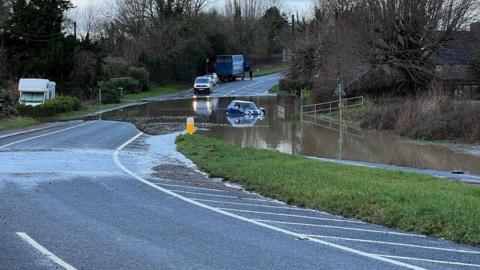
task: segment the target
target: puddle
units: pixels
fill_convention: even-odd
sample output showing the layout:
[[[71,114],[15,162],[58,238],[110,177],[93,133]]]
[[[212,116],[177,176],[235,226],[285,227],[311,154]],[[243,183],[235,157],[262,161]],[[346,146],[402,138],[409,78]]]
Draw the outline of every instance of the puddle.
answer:
[[[201,133],[241,147],[252,147],[266,149],[272,149],[291,154],[334,159],[358,161],[394,165],[408,167],[446,171],[460,171],[480,175],[480,156],[475,154],[471,149],[454,149],[440,145],[432,144],[423,144],[411,141],[392,134],[380,133],[354,129],[332,122],[301,117],[295,108],[300,107],[294,99],[286,97],[263,96],[242,98],[241,100],[254,101],[258,106],[266,108],[267,113],[264,119],[247,118],[235,119],[225,117],[225,109],[234,98],[228,97],[202,97],[191,99],[156,102],[127,108],[103,114],[102,119],[125,121],[131,122],[144,132],[154,135],[167,134],[184,130],[187,117],[194,116],[197,127]]]

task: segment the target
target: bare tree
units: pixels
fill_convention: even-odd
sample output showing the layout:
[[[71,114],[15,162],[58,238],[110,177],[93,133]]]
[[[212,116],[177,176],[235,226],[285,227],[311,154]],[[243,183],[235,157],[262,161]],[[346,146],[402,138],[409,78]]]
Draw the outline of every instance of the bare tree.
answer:
[[[432,54],[452,33],[462,29],[469,24],[480,3],[479,0],[319,0],[315,10],[315,19],[303,29],[299,28],[304,40],[298,39],[295,44],[295,50],[299,59],[294,59],[292,72],[297,72],[296,76],[302,76],[298,72],[303,72],[305,78],[319,78],[322,83],[330,81],[329,92],[338,78],[347,84],[362,77],[373,84],[367,86],[380,91],[386,89],[410,92],[427,87],[435,75],[429,61]],[[306,70],[301,68],[302,59],[310,64],[311,68]]]

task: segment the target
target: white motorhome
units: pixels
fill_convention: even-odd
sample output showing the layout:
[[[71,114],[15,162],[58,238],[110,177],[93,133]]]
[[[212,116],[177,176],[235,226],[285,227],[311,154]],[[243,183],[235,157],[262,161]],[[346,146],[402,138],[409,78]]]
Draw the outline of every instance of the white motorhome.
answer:
[[[37,106],[43,103],[48,100],[55,98],[56,83],[45,79],[20,79],[19,84],[20,99],[20,103],[33,106]]]

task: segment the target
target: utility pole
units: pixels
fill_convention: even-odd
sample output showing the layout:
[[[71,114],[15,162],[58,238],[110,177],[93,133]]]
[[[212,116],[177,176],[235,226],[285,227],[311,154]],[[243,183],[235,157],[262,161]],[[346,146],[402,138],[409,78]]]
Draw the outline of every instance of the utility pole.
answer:
[[[293,13],[292,18],[292,35],[294,39],[295,37],[295,16]]]
[[[77,36],[77,22],[73,22],[74,30],[74,34],[75,42],[76,44]]]
[[[73,64],[75,68],[76,62],[76,52],[77,36],[77,22],[75,22],[77,21],[73,22],[74,30],[74,38],[73,55]]]

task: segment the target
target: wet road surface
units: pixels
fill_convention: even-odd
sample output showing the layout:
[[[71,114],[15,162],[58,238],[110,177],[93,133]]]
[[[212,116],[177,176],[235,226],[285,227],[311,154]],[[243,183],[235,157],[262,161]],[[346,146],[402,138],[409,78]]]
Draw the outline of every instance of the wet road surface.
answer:
[[[73,121],[29,133],[0,138],[0,269],[293,269],[480,269],[480,249],[348,219],[326,213],[291,206],[250,193],[216,179],[210,179],[195,169],[192,163],[175,150],[174,140],[177,134],[157,136],[142,135],[131,123],[100,121]]]
[[[268,91],[277,84],[281,77],[281,74],[275,74],[271,75],[253,78],[253,80],[246,79],[243,81],[239,80],[235,82],[220,83],[212,89],[212,94],[208,95],[208,96],[213,98],[218,97],[252,96],[257,96],[268,95]],[[158,97],[144,99],[147,101],[158,101],[180,99],[189,99],[194,97],[193,89],[188,89],[190,90],[183,91],[179,93],[175,93]],[[206,95],[198,95],[198,97],[206,97]]]
[[[69,123],[62,127],[33,133],[14,140],[0,141],[5,146],[0,153],[0,236],[0,269],[59,269],[58,264],[46,256],[31,243],[20,237],[18,233],[23,233],[67,264],[76,269],[423,269],[467,269],[480,267],[480,250],[466,246],[352,220],[329,214],[295,207],[245,192],[240,188],[207,177],[196,170],[191,163],[176,151],[173,143],[176,134],[157,136],[138,135],[138,130],[132,124],[117,122],[94,121]]]

